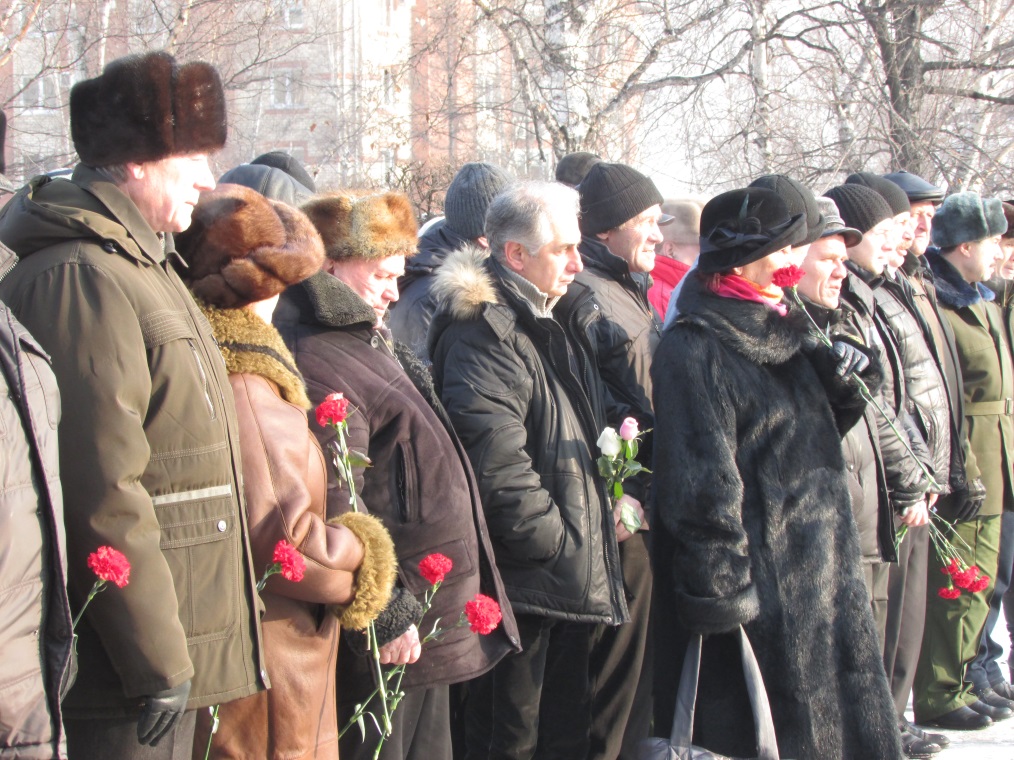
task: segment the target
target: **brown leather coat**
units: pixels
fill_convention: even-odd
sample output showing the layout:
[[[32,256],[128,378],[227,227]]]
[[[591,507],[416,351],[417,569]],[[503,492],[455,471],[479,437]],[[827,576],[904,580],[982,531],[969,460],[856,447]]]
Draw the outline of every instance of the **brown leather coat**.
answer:
[[[278,333],[253,313],[240,309],[205,309],[226,361],[236,405],[252,554],[258,574],[272,563],[275,544],[283,538],[298,548],[307,563],[304,578],[297,583],[272,575],[261,594],[266,610],[262,621],[265,657],[272,689],[222,705],[212,756],[216,758],[338,759],[335,671],[339,637],[338,619],[325,605],[348,605],[357,591],[355,574],[376,537],[364,534],[362,543],[348,526],[326,524],[327,471],[323,453],[307,426],[305,391]],[[208,717],[202,710],[200,726],[195,737],[193,758],[205,757]],[[389,588],[373,602],[373,618],[384,607]],[[392,582],[395,573],[393,549],[388,537],[389,573]]]

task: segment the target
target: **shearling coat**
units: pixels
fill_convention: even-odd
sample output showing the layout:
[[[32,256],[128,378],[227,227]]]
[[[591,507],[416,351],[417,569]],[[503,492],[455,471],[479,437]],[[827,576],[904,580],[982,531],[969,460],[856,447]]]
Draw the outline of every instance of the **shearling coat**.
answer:
[[[591,363],[591,349],[584,329],[569,335],[555,318],[540,316],[485,251],[471,247],[455,252],[440,268],[435,289],[444,307],[431,324],[430,347],[436,386],[478,475],[482,501],[496,556],[512,605],[517,612],[580,622],[616,624],[628,621],[610,499],[597,472],[593,447],[604,423],[601,386]]]
[[[221,705],[219,730],[213,738],[212,755],[219,760],[257,758],[264,760],[338,760],[335,666],[339,642],[338,619],[329,607],[347,607],[353,599],[359,627],[380,613],[387,601],[396,570],[393,546],[383,527],[366,515],[345,515],[348,524],[326,524],[327,462],[306,421],[308,404],[300,375],[276,330],[250,310],[204,308],[224,357],[235,397],[243,466],[243,479],[254,563],[260,572],[273,563],[274,546],[282,539],[292,544],[303,557],[307,568],[301,582],[291,582],[278,575],[271,576],[261,594],[266,609],[262,620],[265,657],[272,689]],[[206,712],[202,710],[193,748],[194,760],[204,759],[209,727]]]
[[[0,285],[0,296],[51,356],[64,401],[60,433],[60,469],[65,491],[69,592],[73,608],[79,610],[93,582],[85,558],[100,545],[109,545],[124,553],[132,566],[129,586],[103,591],[89,606],[78,627],[79,676],[63,705],[69,718],[138,716],[142,697],[191,679],[190,710],[249,695],[268,686],[261,650],[259,612],[240,484],[239,442],[232,393],[208,324],[170,263],[176,257],[171,236],[159,239],[127,196],[93,170],[79,164],[70,180],[36,177],[0,213],[0,236],[22,259]]]
[[[60,396],[47,354],[0,302],[0,516],[0,728],[0,760],[50,760],[66,758],[66,741],[62,727],[60,700],[72,674],[71,651],[71,613],[66,594],[66,564],[62,493],[59,476],[57,429],[60,419]],[[0,281],[11,270],[17,258],[0,244]]]
[[[771,705],[781,756],[803,760],[889,760],[902,757],[894,711],[860,563],[860,548],[851,509],[840,440],[865,407],[855,387],[837,378],[827,352],[820,345],[804,349],[807,321],[795,308],[784,318],[766,305],[715,296],[699,276],[689,275],[680,294],[678,321],[666,331],[655,357],[657,522],[653,532],[657,590],[656,732],[670,724],[688,631],[706,633],[696,723],[697,743],[716,751],[746,758],[754,754],[752,723],[742,681],[736,639],[726,634],[743,624],[759,660]]]
[[[464,451],[436,397],[427,371],[403,345],[396,354],[379,331],[372,329],[376,318],[372,309],[340,280],[323,271],[284,292],[272,317],[304,378],[311,403],[319,404],[328,393],[343,392],[349,401],[348,442],[351,449],[367,454],[373,466],[353,469],[361,508],[380,518],[392,535],[398,557],[400,584],[419,598],[431,586],[418,571],[418,562],[433,551],[447,555],[454,563],[419,630],[427,633],[437,618],[456,621],[467,601],[480,591],[497,599],[505,615],[501,626],[488,636],[477,636],[466,627],[457,628],[425,646],[421,658],[406,670],[403,687],[422,688],[467,680],[483,674],[518,644],[517,630],[494,563],[474,478]],[[365,656],[339,657],[339,705],[351,705],[363,700],[373,690],[370,663]],[[328,515],[333,516],[348,510],[348,493],[331,474],[328,491]],[[325,449],[334,436],[333,431],[321,429],[314,418],[309,425]]]

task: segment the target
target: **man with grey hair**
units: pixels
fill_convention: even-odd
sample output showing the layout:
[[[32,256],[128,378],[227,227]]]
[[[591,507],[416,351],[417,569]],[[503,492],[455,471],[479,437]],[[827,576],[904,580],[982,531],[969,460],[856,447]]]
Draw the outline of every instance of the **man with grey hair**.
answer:
[[[574,322],[591,316],[575,310],[569,320],[557,320],[553,308],[581,270],[577,193],[559,183],[528,182],[509,187],[490,204],[484,227],[491,251],[469,248],[455,253],[438,272],[435,286],[442,309],[432,323],[429,343],[437,389],[473,464],[496,558],[518,624],[523,652],[505,657],[490,672],[471,682],[465,717],[466,758],[587,757],[590,720],[588,660],[591,634],[596,623],[619,624],[628,620],[610,497],[597,471],[594,444],[603,426],[603,393],[584,324]]]

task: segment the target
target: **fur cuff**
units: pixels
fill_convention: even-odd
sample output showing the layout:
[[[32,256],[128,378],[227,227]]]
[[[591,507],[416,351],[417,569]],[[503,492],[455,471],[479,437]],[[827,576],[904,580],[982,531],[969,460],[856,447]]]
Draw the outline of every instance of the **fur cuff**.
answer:
[[[693,633],[708,634],[724,633],[734,630],[737,626],[746,624],[759,615],[759,602],[754,586],[750,585],[736,594],[720,598],[709,598],[693,597],[679,592],[677,604],[679,615],[688,629]]]
[[[363,560],[356,574],[355,596],[351,604],[346,607],[332,606],[331,610],[339,619],[341,627],[348,630],[361,630],[380,615],[388,603],[397,575],[397,560],[392,539],[379,519],[369,514],[354,512],[347,512],[328,522],[344,526],[357,536],[364,546]]]

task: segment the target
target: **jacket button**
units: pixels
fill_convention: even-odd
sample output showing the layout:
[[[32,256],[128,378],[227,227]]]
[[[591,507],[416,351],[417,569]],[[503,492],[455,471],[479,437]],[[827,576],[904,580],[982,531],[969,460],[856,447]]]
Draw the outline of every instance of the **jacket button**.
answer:
[[[217,528],[219,532],[224,532],[227,528],[227,522],[224,520],[219,520],[217,524]]]

